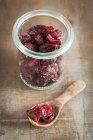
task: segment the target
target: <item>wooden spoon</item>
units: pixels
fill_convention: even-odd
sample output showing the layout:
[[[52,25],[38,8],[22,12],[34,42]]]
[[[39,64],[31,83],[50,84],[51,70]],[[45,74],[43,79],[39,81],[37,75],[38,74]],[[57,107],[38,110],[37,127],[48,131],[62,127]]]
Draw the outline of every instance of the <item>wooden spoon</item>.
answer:
[[[47,102],[50,104],[51,104],[55,115],[55,117],[52,122],[49,123],[45,122],[36,122],[29,117],[28,118],[31,124],[35,125],[33,126],[44,127],[48,127],[52,125],[57,120],[61,110],[66,103],[71,99],[82,91],[86,86],[85,82],[81,80],[79,80],[75,82],[68,87],[65,91],[66,92],[64,92],[58,97],[53,100]],[[42,105],[46,103],[41,103],[43,104],[39,104]]]

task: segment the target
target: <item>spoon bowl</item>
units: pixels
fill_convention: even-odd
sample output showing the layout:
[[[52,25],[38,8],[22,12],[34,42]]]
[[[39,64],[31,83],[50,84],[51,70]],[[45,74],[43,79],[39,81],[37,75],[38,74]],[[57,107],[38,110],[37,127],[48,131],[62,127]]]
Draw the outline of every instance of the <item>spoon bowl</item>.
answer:
[[[68,87],[65,91],[66,92],[64,92],[58,97],[53,100],[47,102],[52,106],[52,107],[54,114],[55,117],[54,118],[51,122],[47,123],[49,122],[36,122],[28,116],[28,118],[31,124],[38,127],[48,127],[54,124],[58,118],[61,111],[61,110],[65,104],[75,96],[81,92],[86,86],[85,82],[81,80],[79,80],[75,82]],[[42,103],[39,105],[43,105],[46,103]]]
[[[55,104],[54,101],[49,101],[48,103],[51,105],[54,113],[54,117],[55,116],[53,120],[50,122],[49,123],[47,122],[42,121],[41,123],[41,121],[37,123],[38,122],[36,122],[28,116],[28,118],[31,124],[35,126],[42,127],[48,127],[55,123],[56,119],[57,120],[59,113],[61,110],[62,109],[57,107],[59,106],[57,105],[60,104],[60,107],[61,107],[61,104],[60,103],[57,104],[57,102],[55,106]],[[43,104],[37,104],[40,105],[44,105],[46,103],[41,103]],[[58,101],[55,101],[55,103],[56,102]],[[35,107],[35,106],[34,105],[34,107]],[[33,107],[32,106],[32,108],[33,108]],[[59,111],[59,109],[60,109],[60,110]],[[58,115],[57,116],[57,114],[58,114]]]

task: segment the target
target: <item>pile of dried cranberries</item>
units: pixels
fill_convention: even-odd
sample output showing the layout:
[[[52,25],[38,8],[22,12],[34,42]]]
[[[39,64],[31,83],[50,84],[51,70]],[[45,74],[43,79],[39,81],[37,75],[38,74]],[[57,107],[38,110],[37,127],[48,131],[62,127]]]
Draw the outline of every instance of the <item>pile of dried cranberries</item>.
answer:
[[[29,110],[27,110],[27,114],[30,118],[36,122],[51,122],[54,118],[55,117],[53,111],[52,106],[48,103],[43,104],[45,105],[38,105],[34,107]]]
[[[25,80],[33,85],[42,86],[47,86],[57,81],[61,74],[61,63],[63,56],[55,57],[57,58],[47,59],[35,59],[22,54],[22,60],[23,60],[20,66],[20,69],[21,73]],[[51,26],[39,25],[29,28],[26,35],[20,35],[19,37],[23,45],[30,50],[37,52],[45,53],[53,51],[60,48],[61,47],[62,39],[63,37],[62,32],[57,29],[53,29],[55,28]]]

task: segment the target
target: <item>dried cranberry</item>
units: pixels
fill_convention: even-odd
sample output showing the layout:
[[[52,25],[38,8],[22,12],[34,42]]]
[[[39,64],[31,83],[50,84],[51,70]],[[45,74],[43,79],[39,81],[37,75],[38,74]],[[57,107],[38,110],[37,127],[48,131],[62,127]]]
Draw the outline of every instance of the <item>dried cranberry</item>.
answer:
[[[47,50],[47,44],[45,44],[40,46],[39,47],[39,52],[43,52],[43,53],[47,52],[48,48]]]
[[[39,86],[46,86],[47,85],[49,81],[48,76],[40,76],[42,75],[38,76],[38,78],[36,82]]]
[[[23,44],[29,42],[31,39],[29,35],[20,35],[19,38]]]
[[[59,69],[57,64],[55,62],[52,66],[51,64],[51,70],[49,78],[50,82],[54,82],[58,80],[59,76],[58,75]]]
[[[54,113],[51,105],[47,103],[43,105],[38,105],[34,107],[29,110],[27,110],[27,115],[32,119],[37,122],[41,121],[50,122],[54,119],[55,115],[54,117]]]
[[[34,37],[35,40],[37,44],[43,44],[43,37],[42,39],[41,35],[38,35]]]
[[[48,117],[44,118],[41,119],[46,122],[51,122],[54,118],[54,114],[50,114]]]
[[[37,84],[41,86],[46,86],[48,83],[57,81],[59,76],[58,77],[59,68],[58,70],[58,66],[55,62],[53,65],[44,65],[40,67],[38,73],[39,75],[37,80]]]
[[[39,62],[39,60],[37,59],[33,59],[35,58],[31,59],[31,60],[27,62],[27,66],[30,67],[36,66]]]
[[[50,60],[46,59],[47,60],[41,59],[40,62],[41,66],[44,65],[49,65]]]
[[[33,59],[29,58],[25,59],[27,58],[25,58],[23,63],[21,64],[20,69],[20,70],[22,74],[25,79],[25,80],[30,81],[32,81],[33,78],[33,81],[36,76],[37,78],[38,70],[38,65],[39,61],[40,60],[36,59],[31,58]]]
[[[39,48],[39,51],[44,53],[54,51],[56,49],[57,45],[51,44],[43,44],[45,45],[41,45]]]
[[[36,35],[37,33],[36,28],[35,30],[35,26],[30,28],[29,28],[27,32],[30,36]]]
[[[46,26],[45,29],[45,31],[43,32],[50,33],[54,31],[54,27],[52,26]]]
[[[60,41],[59,40],[55,40],[49,33],[46,38],[47,41],[49,41],[49,43],[58,44],[60,44]]]
[[[51,33],[51,36],[56,39],[60,39],[58,40],[62,39],[62,32],[57,29],[56,31],[55,29],[55,31]]]
[[[29,30],[28,28],[28,34],[31,36],[36,35],[42,33],[46,32],[45,31],[46,26],[44,25],[37,25],[33,27],[32,26]]]
[[[43,25],[36,25],[35,27],[37,31],[38,34],[45,33],[45,27],[47,26]]]
[[[58,30],[55,30],[54,27],[50,26],[41,25],[37,25],[37,26],[32,27],[27,31],[28,35],[21,35],[20,38],[21,42],[29,49],[37,52],[41,52],[45,53],[46,52],[50,52],[60,48],[61,47],[61,43],[60,39],[62,39],[62,32]],[[28,43],[29,41],[29,45]]]
[[[54,82],[57,81],[58,77],[57,73],[55,72],[51,72],[50,75],[50,81]]]
[[[41,65],[43,66],[39,67],[38,74],[37,84],[40,86],[46,86],[48,84],[49,80],[49,76],[51,69],[50,65]]]
[[[39,70],[39,74],[42,76],[48,76],[51,70],[51,69],[50,65],[44,65],[40,67]]]
[[[27,110],[27,115],[33,119],[34,121],[38,122],[40,119],[42,115],[42,111],[41,106],[37,105],[39,106],[36,106],[30,110]]]
[[[52,105],[51,107],[49,103],[47,103],[42,106],[46,109],[44,110],[47,110],[47,112],[51,110],[52,110]]]
[[[35,51],[35,46],[31,43],[24,43],[24,46],[29,49]]]

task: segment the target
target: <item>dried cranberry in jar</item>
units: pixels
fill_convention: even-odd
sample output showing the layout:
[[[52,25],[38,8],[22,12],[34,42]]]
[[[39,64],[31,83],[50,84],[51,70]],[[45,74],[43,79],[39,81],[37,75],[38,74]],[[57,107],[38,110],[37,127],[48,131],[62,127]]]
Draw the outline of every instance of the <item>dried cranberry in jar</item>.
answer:
[[[20,35],[19,38],[23,44],[29,42],[30,42],[31,38],[29,35]]]
[[[34,38],[36,43],[39,44],[39,45],[44,43],[43,40],[42,36],[40,35],[36,35]]]
[[[42,87],[47,86],[57,81],[61,74],[61,59],[62,61],[61,57],[58,57],[50,59],[35,59],[25,55],[22,56],[23,60],[23,61],[21,60],[20,70],[22,74],[22,75],[26,81],[36,86],[40,86]],[[37,25],[28,29],[26,35],[20,35],[19,37],[24,46],[30,50],[35,52],[38,53],[46,53],[54,51],[60,48],[61,48],[62,40],[63,37],[62,32],[55,28],[51,26],[41,25]],[[52,115],[50,115],[51,117],[49,118],[52,118]]]
[[[35,47],[31,42],[27,43],[24,43],[24,46],[30,50],[35,51],[36,48]]]
[[[36,82],[37,82],[38,85],[42,86],[46,86],[48,84],[49,80],[49,74],[51,69],[50,65],[41,65],[43,66],[39,67],[38,73],[38,77]]]

